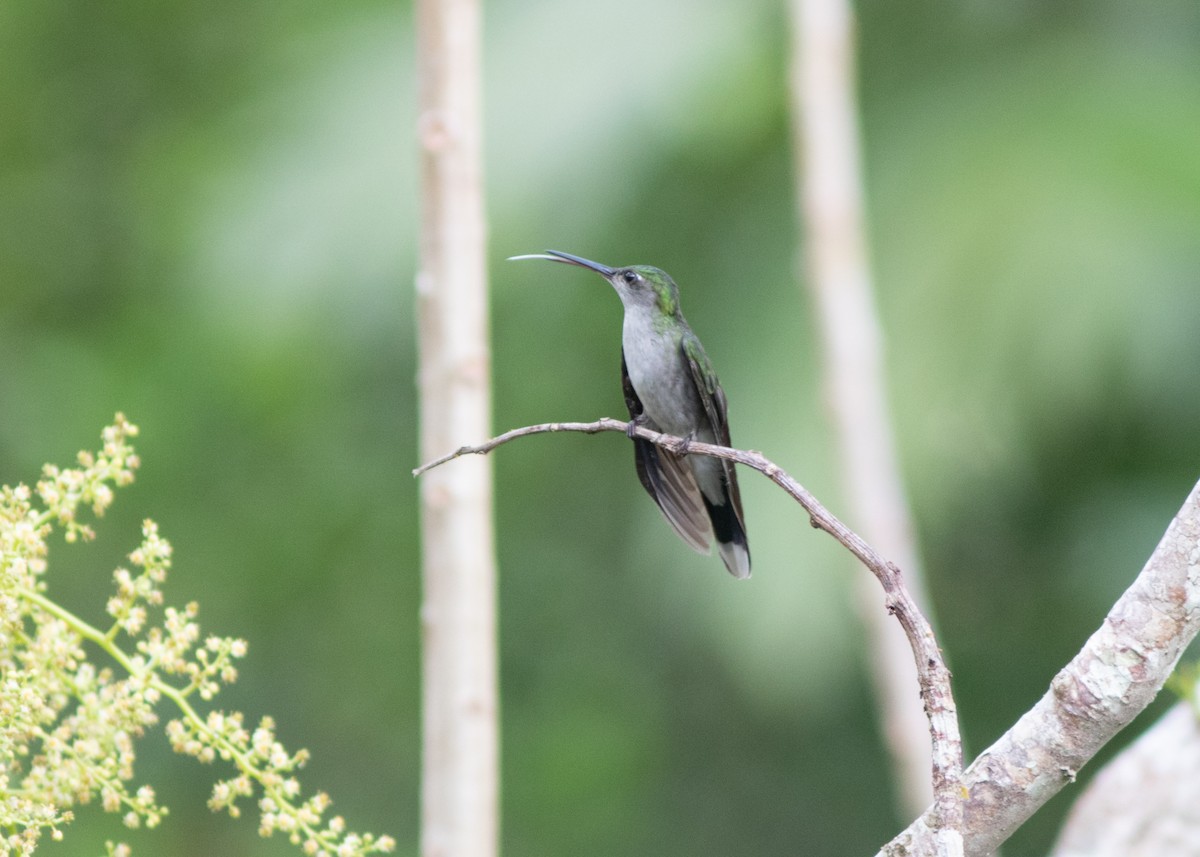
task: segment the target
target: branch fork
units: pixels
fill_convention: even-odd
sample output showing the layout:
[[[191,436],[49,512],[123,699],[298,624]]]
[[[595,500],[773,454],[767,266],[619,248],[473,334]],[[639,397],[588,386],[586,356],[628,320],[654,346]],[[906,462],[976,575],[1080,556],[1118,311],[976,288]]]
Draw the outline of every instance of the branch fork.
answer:
[[[1055,678],[1041,700],[964,771],[960,736],[949,674],[931,628],[905,584],[899,567],[883,558],[783,470],[760,453],[690,441],[686,452],[730,460],[761,472],[790,495],[807,511],[812,525],[827,532],[859,559],[884,587],[886,611],[898,619],[911,646],[931,739],[934,804],[879,852],[878,857],[987,857],[1047,800],[1075,779],[1076,774],[1109,740],[1145,708],[1163,686],[1188,643],[1200,633],[1200,482],[1194,487],[1141,572],[1075,658]],[[677,450],[684,439],[661,434],[639,425],[605,417],[592,423],[546,423],[512,430],[478,445],[462,447],[413,471],[415,476],[466,454],[485,454],[514,439],[536,434],[570,431],[592,434],[614,430]]]

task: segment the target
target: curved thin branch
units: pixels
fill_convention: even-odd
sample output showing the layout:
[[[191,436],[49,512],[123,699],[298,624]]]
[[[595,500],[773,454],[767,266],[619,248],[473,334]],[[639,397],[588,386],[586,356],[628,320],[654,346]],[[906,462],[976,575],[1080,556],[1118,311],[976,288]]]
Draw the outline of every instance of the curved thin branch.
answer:
[[[930,625],[907,588],[899,568],[887,560],[825,508],[811,493],[775,464],[759,453],[681,439],[615,419],[605,418],[589,423],[572,422],[548,423],[514,429],[478,445],[461,447],[412,471],[415,477],[463,455],[485,454],[510,441],[534,434],[569,431],[593,434],[608,431],[629,433],[674,451],[725,459],[757,470],[789,494],[808,512],[812,526],[828,533],[851,552],[878,579],[884,590],[886,610],[898,619],[912,647],[920,691],[929,722],[932,750],[932,780],[935,799],[930,827],[956,835],[962,824],[962,751],[955,706],[948,671]],[[943,853],[954,853],[952,847]]]

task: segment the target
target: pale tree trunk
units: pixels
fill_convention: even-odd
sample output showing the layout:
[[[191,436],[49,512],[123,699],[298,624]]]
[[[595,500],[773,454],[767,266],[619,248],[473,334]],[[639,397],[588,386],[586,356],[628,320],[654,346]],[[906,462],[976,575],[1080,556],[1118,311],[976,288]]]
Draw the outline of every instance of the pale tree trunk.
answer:
[[[894,445],[883,367],[883,344],[873,297],[865,235],[859,140],[856,113],[853,14],[848,0],[792,0],[792,112],[798,208],[804,231],[809,286],[816,309],[823,347],[825,393],[840,451],[844,495],[849,505],[848,519],[870,544],[897,564],[926,616],[931,614],[925,593],[914,533]],[[856,598],[865,628],[884,737],[892,758],[898,809],[907,819],[919,814],[931,801],[929,730],[916,692],[916,670],[900,627],[886,615],[878,588],[868,574],[857,575]]]
[[[427,457],[490,428],[490,364],[481,147],[480,9],[478,0],[418,0],[420,107],[418,130],[421,153],[422,199],[421,254],[417,283],[420,362],[421,455]],[[498,850],[498,772],[496,598],[491,472],[488,461],[480,458],[427,476],[421,484],[424,598],[422,608],[423,658],[423,744],[421,852],[424,857],[494,857]]]

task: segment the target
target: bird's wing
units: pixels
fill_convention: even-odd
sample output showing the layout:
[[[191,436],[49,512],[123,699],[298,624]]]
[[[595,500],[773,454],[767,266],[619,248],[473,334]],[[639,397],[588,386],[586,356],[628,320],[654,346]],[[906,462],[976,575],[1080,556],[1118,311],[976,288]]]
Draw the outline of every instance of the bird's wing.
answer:
[[[702,495],[691,468],[684,459],[644,439],[635,437],[633,441],[635,449],[635,465],[642,485],[658,506],[667,520],[683,540],[697,552],[708,554],[712,537],[711,524]],[[643,416],[643,406],[630,380],[624,356],[622,352],[622,384],[625,401],[631,418],[635,420]]]
[[[727,402],[710,361],[699,340],[691,331],[687,331],[681,339],[680,346],[683,357],[689,368],[696,392],[710,423],[713,433],[719,445],[729,446],[730,440],[727,418]]]
[[[680,345],[683,356],[689,367],[698,397],[703,407],[718,445],[731,446],[727,414],[727,401],[710,361],[698,338],[690,330],[685,332]],[[738,525],[744,535],[744,518],[734,462],[722,459],[725,478]]]

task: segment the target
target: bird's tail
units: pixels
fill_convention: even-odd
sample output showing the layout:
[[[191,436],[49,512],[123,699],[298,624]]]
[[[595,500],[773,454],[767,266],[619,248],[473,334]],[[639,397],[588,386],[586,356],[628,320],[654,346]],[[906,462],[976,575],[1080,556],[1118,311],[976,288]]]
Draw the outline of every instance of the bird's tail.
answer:
[[[734,504],[732,492],[726,494],[727,502],[720,504],[714,504],[705,497],[704,501],[707,508],[720,554],[729,572],[738,579],[750,578],[751,564],[746,533],[740,514],[740,505]]]
[[[741,539],[728,542],[718,542],[718,547],[721,557],[730,573],[738,579],[745,579],[751,576],[751,565],[749,551],[743,534],[739,532]]]

